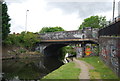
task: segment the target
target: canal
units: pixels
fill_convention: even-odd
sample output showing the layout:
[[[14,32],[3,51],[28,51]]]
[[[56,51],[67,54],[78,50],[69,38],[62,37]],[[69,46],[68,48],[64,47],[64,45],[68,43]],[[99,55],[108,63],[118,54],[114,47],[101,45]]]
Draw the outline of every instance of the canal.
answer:
[[[44,76],[56,69],[60,67],[62,64],[63,66],[63,62],[54,57],[41,57],[39,58],[21,59],[17,59],[3,60],[2,63],[3,79],[7,80],[7,81],[11,80],[11,81],[15,80],[13,81],[18,80],[39,80]]]

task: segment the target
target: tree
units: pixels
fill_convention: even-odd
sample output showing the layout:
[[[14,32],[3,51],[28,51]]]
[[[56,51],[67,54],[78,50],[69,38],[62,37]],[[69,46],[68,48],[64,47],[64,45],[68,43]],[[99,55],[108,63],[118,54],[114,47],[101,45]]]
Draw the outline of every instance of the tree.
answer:
[[[105,17],[100,16],[100,17],[96,15],[97,16],[92,16],[83,20],[85,21],[83,22],[82,23],[79,28],[79,29],[83,29],[85,27],[100,28],[103,28],[106,24],[106,17],[104,16]]]
[[[2,2],[2,40],[5,40],[8,36],[8,35],[10,32],[10,25],[9,21],[11,20],[9,17],[8,12],[7,14],[8,9],[6,3],[4,2]]]
[[[55,27],[43,27],[40,31],[40,33],[44,33],[51,32],[63,31],[65,30],[61,27],[57,27],[59,26]]]
[[[2,1],[0,1],[0,43],[1,45],[2,35]]]
[[[31,50],[34,45],[38,42],[40,42],[40,39],[38,38],[38,34],[35,34],[31,32],[26,32],[28,33],[22,32],[20,36],[20,41],[21,39],[20,43],[26,48]]]

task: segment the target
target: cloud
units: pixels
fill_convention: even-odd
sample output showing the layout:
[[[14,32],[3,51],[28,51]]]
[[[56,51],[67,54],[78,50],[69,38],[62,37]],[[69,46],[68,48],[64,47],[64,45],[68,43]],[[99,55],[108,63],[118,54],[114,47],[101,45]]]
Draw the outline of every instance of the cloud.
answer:
[[[2,2],[5,0],[0,0]]]
[[[54,7],[59,8],[63,10],[65,14],[69,14],[74,13],[74,12],[79,13],[79,17],[82,18],[89,17],[87,16],[94,15],[96,13],[98,13],[110,11],[112,10],[112,3],[110,2],[51,2],[47,4],[49,5],[54,8]]]
[[[53,2],[112,2],[114,0],[48,0],[46,1]]]
[[[21,31],[25,31],[25,27],[26,15],[26,10],[29,9],[29,12],[27,14],[28,18],[27,19],[27,30],[32,32],[36,32],[41,31],[39,30],[43,27],[51,27],[60,26],[64,28],[66,30],[74,30],[76,29],[77,31],[79,24],[80,26],[80,21],[81,21],[79,17],[78,19],[78,13],[64,14],[62,13],[64,13],[62,9],[58,8],[51,8],[49,11],[48,9],[50,6],[46,4],[48,3],[43,0],[29,0],[23,3],[12,3],[8,5],[8,12],[11,18],[11,34],[12,32],[16,32],[20,33]]]
[[[22,3],[28,1],[26,0],[4,0],[5,2],[10,3]]]
[[[38,32],[43,27],[50,27],[60,26],[64,28],[66,30],[77,30],[80,24],[82,23],[83,19],[89,17],[87,16],[96,15],[104,15],[110,18],[111,16],[110,12],[112,11],[112,3],[110,2],[98,2],[100,3],[96,2],[52,2],[49,0],[14,0],[14,3],[13,0],[10,0],[10,1],[8,5],[8,12],[11,18],[11,33],[13,32],[17,32],[19,33],[23,31],[25,31],[26,11],[28,8],[29,12],[27,14],[28,18],[27,19],[27,30],[33,32]]]

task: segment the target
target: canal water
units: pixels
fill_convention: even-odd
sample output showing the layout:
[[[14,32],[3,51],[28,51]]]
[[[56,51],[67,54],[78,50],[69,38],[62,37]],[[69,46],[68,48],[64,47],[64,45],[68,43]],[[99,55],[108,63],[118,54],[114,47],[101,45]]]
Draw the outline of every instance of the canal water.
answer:
[[[3,60],[2,63],[3,79],[8,80],[14,81],[19,80],[39,80],[44,76],[56,69],[60,67],[62,64],[63,66],[63,62],[54,57],[40,57],[40,58],[20,59],[19,59]]]

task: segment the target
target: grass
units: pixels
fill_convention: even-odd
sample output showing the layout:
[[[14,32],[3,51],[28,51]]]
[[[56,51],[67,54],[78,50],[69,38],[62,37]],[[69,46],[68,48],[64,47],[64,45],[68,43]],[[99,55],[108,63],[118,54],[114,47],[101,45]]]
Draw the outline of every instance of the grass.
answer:
[[[93,57],[80,58],[80,60],[86,61],[86,62],[90,64],[95,68],[90,70],[89,69],[90,75],[90,79],[118,79],[117,75],[114,73],[113,72],[110,68],[105,65],[99,58],[100,57],[95,56]]]
[[[80,69],[75,66],[75,63],[71,62],[69,63],[68,63],[62,66],[58,69],[56,70],[51,73],[50,73],[46,76],[42,78],[42,80],[47,79],[78,79],[79,73],[80,73]]]

